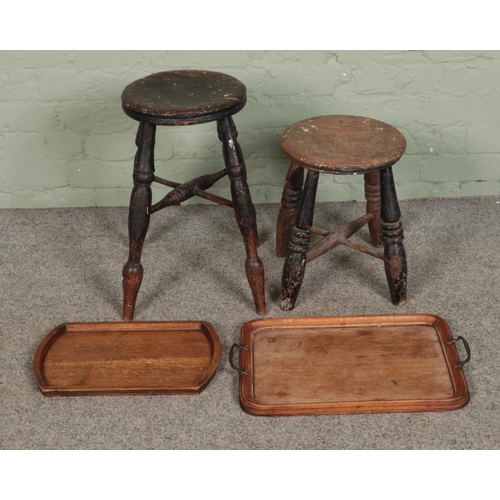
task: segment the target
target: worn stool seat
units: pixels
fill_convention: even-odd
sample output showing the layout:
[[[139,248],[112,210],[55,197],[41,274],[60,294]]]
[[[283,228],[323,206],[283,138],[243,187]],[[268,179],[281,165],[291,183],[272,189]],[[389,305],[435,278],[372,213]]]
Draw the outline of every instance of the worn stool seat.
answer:
[[[216,120],[219,116],[229,116],[236,113],[243,108],[246,102],[246,88],[244,84],[232,76],[212,71],[190,70],[162,72],[147,76],[133,82],[126,87],[122,94],[122,106],[126,114],[138,120],[161,125],[175,124],[184,125],[194,123],[202,123]]]
[[[283,192],[276,233],[276,252],[278,257],[286,257],[283,269],[281,309],[289,310],[294,308],[305,274],[306,264],[341,244],[382,260],[384,264],[392,302],[396,305],[402,305],[406,302],[407,274],[406,254],[403,244],[403,230],[391,166],[402,157],[406,147],[405,137],[396,129],[385,123],[367,117],[332,115],[302,120],[288,127],[281,136],[281,146],[285,154],[291,161]],[[364,174],[366,204],[366,214],[332,232],[313,226],[314,207],[318,181],[320,173],[347,175]],[[370,231],[372,247],[353,242],[349,238],[367,223]],[[312,233],[319,235],[322,239],[309,248]],[[304,184],[304,170],[308,171]],[[383,252],[377,249],[383,247]]]
[[[299,121],[286,129],[281,136],[281,146],[283,151],[288,158],[312,170],[328,173],[341,174],[363,174],[383,168],[398,161],[405,151],[406,143],[404,136],[395,128],[385,123],[373,119],[357,116],[333,115],[316,117]]]
[[[143,278],[143,268],[140,261],[144,242],[151,215],[167,207],[177,205],[195,196],[223,205],[231,207],[234,211],[246,251],[245,270],[258,314],[266,314],[264,288],[264,267],[257,253],[258,239],[255,211],[246,179],[246,169],[242,152],[237,139],[238,135],[232,116],[244,107],[246,100],[246,86],[232,76],[216,72],[197,70],[180,70],[156,73],[133,82],[126,87],[122,94],[122,106],[127,115],[140,122],[136,138],[137,152],[135,158],[133,175],[134,185],[131,196],[129,212],[129,258],[123,269],[123,320],[128,321],[133,319],[137,295]],[[183,183],[174,182],[155,175],[154,150],[157,125],[178,126],[190,125],[216,121],[217,133],[221,142],[225,167],[218,172],[204,175]],[[230,180],[232,201],[206,191],[227,174]],[[153,182],[174,188],[153,205],[151,186]]]

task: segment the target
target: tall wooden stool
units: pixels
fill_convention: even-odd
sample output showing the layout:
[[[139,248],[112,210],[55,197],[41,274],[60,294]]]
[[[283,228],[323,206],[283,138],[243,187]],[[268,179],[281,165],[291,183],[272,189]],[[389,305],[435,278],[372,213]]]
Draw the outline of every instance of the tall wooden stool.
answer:
[[[138,291],[143,277],[143,268],[140,262],[141,254],[151,214],[169,206],[178,205],[186,200],[196,196],[233,208],[243,238],[247,256],[245,267],[258,314],[265,314],[264,275],[263,265],[257,253],[258,241],[255,212],[246,179],[246,169],[241,149],[237,141],[237,132],[232,116],[243,108],[246,102],[246,86],[237,79],[228,75],[211,71],[183,70],[157,73],[135,81],[126,87],[122,94],[122,107],[126,114],[140,123],[136,138],[137,152],[135,158],[133,178],[134,182],[129,211],[129,231],[130,243],[129,258],[123,269],[123,287],[124,293],[123,320],[132,321]],[[225,168],[217,173],[201,176],[183,184],[162,179],[154,174],[154,154],[156,125],[180,126],[204,123],[216,120],[219,139],[222,143]],[[232,201],[205,191],[225,175],[230,176]],[[151,182],[155,182],[174,188],[161,200],[152,206]]]
[[[300,121],[287,128],[281,136],[281,147],[291,162],[284,189],[277,227],[277,257],[286,257],[283,270],[281,308],[288,311],[294,308],[304,277],[306,264],[333,248],[341,244],[383,260],[393,305],[402,305],[406,303],[407,273],[406,257],[403,242],[403,230],[391,166],[402,157],[406,147],[405,137],[397,130],[384,122],[362,117],[337,115],[317,117]],[[313,215],[319,173],[346,175],[364,174],[366,205],[365,215],[331,233],[313,226]],[[367,223],[369,227],[373,248],[350,241],[349,237]],[[309,249],[311,233],[320,234],[324,238]],[[303,185],[304,168],[308,171]],[[375,248],[384,247],[383,252]]]

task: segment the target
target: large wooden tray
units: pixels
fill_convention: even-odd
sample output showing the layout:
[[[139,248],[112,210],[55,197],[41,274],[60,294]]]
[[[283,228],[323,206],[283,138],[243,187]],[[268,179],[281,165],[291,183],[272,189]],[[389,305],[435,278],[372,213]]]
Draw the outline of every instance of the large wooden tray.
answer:
[[[470,358],[470,351],[466,341],[461,336],[454,339],[446,322],[435,315],[391,315],[384,316],[286,318],[270,318],[251,321],[244,325],[241,332],[241,344],[233,344],[230,353],[230,365],[240,373],[240,402],[243,409],[254,415],[300,415],[454,410],[466,405],[470,397],[462,367]],[[463,340],[468,357],[461,362],[455,346],[458,340]],[[240,350],[240,365],[236,365],[233,360],[236,350]]]
[[[55,328],[40,344],[35,354],[33,368],[35,379],[44,396],[89,395],[181,394],[199,393],[206,387],[214,375],[220,358],[220,342],[216,331],[208,322],[135,322],[65,323]]]

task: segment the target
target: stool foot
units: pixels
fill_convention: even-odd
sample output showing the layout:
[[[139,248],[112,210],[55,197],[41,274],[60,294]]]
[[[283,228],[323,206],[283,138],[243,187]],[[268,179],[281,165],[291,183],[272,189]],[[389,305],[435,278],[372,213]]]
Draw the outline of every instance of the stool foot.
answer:
[[[307,175],[299,208],[296,217],[295,223],[291,230],[288,245],[287,255],[284,264],[282,278],[282,291],[281,310],[293,310],[304,278],[306,265],[306,253],[309,247],[311,236],[311,227],[313,222],[314,206],[319,176],[318,172],[309,170]]]
[[[282,278],[282,292],[281,309],[287,311],[293,310],[304,279],[306,264],[306,259],[305,252],[289,251],[285,261]],[[307,247],[308,246],[310,235],[308,235],[304,232],[301,239]],[[295,226],[292,230],[292,237],[295,237],[294,232]]]
[[[383,237],[385,266],[386,275],[393,305],[404,305],[406,302],[407,284],[407,263],[405,249],[402,241],[404,237],[402,223],[400,219],[400,211],[395,189],[391,166],[380,171],[381,201],[382,233]]]
[[[125,265],[123,269],[123,291],[124,295],[123,312],[123,321],[132,321],[133,319],[136,300],[139,289],[142,281],[143,273],[142,264],[130,262]]]
[[[406,304],[407,286],[407,267],[406,256],[404,247],[401,242],[400,244],[385,245],[384,256],[386,260],[385,268],[387,280],[389,286],[391,297],[392,304],[398,306]],[[384,227],[384,234],[386,230]]]
[[[367,201],[366,208],[366,214],[373,214],[373,218],[369,223],[369,230],[370,232],[372,245],[377,248],[383,248],[380,207],[381,200],[380,187],[380,175],[379,171],[369,173],[364,175],[365,185],[365,197]]]
[[[236,219],[243,239],[247,255],[245,266],[247,277],[254,299],[257,314],[262,315],[266,314],[265,295],[265,287],[264,266],[257,253],[259,242],[256,221],[256,214],[246,179],[246,169],[241,149],[237,141],[237,131],[231,116],[218,121],[219,137],[223,145],[223,152],[226,166],[231,185],[231,192]]]
[[[304,176],[304,169],[297,164],[292,163],[288,172],[283,192],[280,211],[278,217],[276,231],[276,253],[277,257],[286,257],[289,237],[291,229],[294,225],[302,191],[302,187]]]
[[[123,291],[124,295],[123,310],[123,321],[129,321],[133,319],[136,300],[143,276],[143,270],[140,260],[145,237],[148,229],[151,211],[151,203],[152,195],[150,186],[154,177],[154,156],[155,126],[147,123],[141,123],[137,137],[138,149],[135,157],[133,178],[135,183],[132,191],[129,210],[129,258],[123,269]]]
[[[251,288],[254,300],[256,311],[258,315],[266,315],[265,293],[264,295],[265,286],[264,265],[258,256],[253,258],[247,258],[245,265],[246,275]]]

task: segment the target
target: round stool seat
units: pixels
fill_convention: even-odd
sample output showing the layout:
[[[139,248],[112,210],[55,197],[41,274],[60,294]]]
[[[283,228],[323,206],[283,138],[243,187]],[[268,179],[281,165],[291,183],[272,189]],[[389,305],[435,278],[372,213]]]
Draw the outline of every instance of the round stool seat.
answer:
[[[395,128],[381,121],[363,117],[342,115],[331,115],[311,118],[300,121],[287,128],[281,136],[281,146],[285,154],[293,161],[309,169],[321,172],[340,174],[351,174],[358,173],[363,174],[381,169],[398,161],[405,151],[406,143],[404,136]]]
[[[234,114],[243,108],[246,102],[246,88],[244,84],[232,76],[217,72],[198,70],[180,70],[155,73],[135,81],[128,85],[121,94],[122,106],[126,114],[137,120],[162,125],[184,125],[211,121]]]

